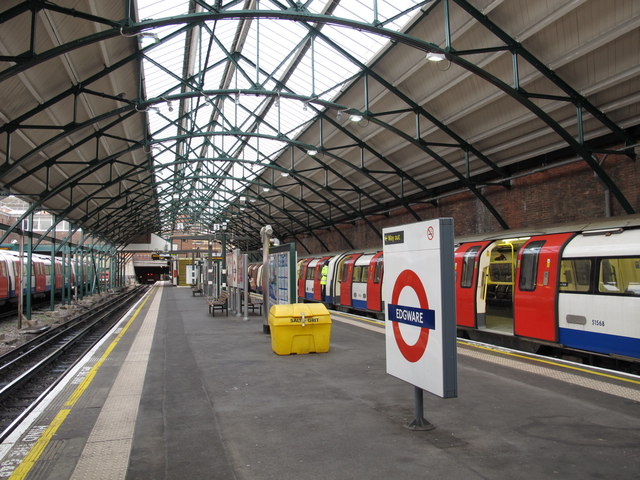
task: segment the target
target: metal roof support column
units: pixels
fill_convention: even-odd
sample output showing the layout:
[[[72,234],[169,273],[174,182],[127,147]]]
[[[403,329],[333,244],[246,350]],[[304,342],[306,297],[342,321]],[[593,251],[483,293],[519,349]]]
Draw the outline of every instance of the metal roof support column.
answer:
[[[70,303],[71,297],[71,279],[72,275],[71,264],[71,255],[70,244],[72,237],[73,231],[69,222],[69,234],[60,243],[59,247],[57,247],[56,252],[60,251],[62,254],[62,271],[63,283],[61,297],[61,304]],[[67,255],[68,257],[68,264],[67,261]]]
[[[67,289],[67,285],[70,284],[70,272],[69,267],[66,262],[66,258],[65,251],[64,242],[60,245],[61,256],[62,278],[61,301],[62,306],[66,303]]]
[[[229,291],[227,285],[226,286],[227,280],[227,268],[226,259],[227,239],[227,235],[225,230],[221,234],[221,281],[220,290],[223,287]],[[265,287],[263,284],[263,291]]]
[[[23,294],[24,262],[22,261],[24,253],[24,233],[21,227],[16,230],[20,233],[18,271],[16,273],[15,285],[14,290],[18,301],[17,306],[18,308],[17,328],[22,329],[23,311],[24,307],[23,302]]]
[[[107,257],[105,249],[105,245],[103,244],[102,248],[98,255],[98,279],[97,283],[98,289],[99,294],[102,290],[106,291],[108,287],[107,282],[109,278],[107,267]]]
[[[100,275],[101,271],[99,267],[99,259],[97,264],[96,261],[96,250],[100,251],[97,246],[98,239],[94,238],[92,242],[91,247],[89,252],[90,256],[90,263],[92,275],[91,278],[91,283],[87,285],[87,293],[92,296],[96,291],[100,294]],[[100,258],[98,254],[98,259]]]
[[[121,287],[124,285],[125,267],[125,253],[118,253],[116,259],[117,277],[117,286]]]
[[[69,241],[68,245],[69,259],[70,267],[74,262],[75,271],[75,275],[73,275],[74,282],[73,289],[73,299],[77,301],[78,285],[82,275],[82,272],[78,270],[78,265],[77,246],[73,250],[71,240],[73,233],[72,226],[69,221]],[[71,300],[72,291],[70,289],[70,302]]]
[[[105,240],[103,240],[102,245],[102,254],[100,258],[101,262],[101,272],[105,272],[101,280],[102,291],[107,292],[110,288],[113,281],[115,272],[112,271],[113,267],[112,266],[113,262],[112,260],[113,254],[111,248],[107,245]]]
[[[78,301],[84,299],[87,282],[87,278],[88,269],[85,263],[85,251],[84,247],[85,239],[85,233],[86,232],[82,231],[79,244],[76,250],[76,265],[79,269],[79,274],[80,280],[78,293],[77,297]]]
[[[110,254],[108,258],[109,273],[109,277],[107,287],[109,289],[122,286],[122,276],[119,271],[115,271],[119,268],[118,263],[118,253],[113,245],[110,249]],[[116,283],[116,273],[118,278]]]
[[[33,245],[33,221],[34,217],[32,211],[29,217],[28,224],[28,244],[26,258],[27,256],[26,281],[26,309],[25,316],[28,321],[31,321],[32,311],[32,286],[37,289],[37,280],[32,285],[32,278],[34,274],[32,261]],[[25,264],[24,263],[23,259],[20,260]]]
[[[57,223],[57,219],[56,215],[52,215],[52,222],[54,227],[52,232],[51,243],[51,253],[50,257],[51,265],[51,270],[50,274],[51,278],[50,306],[51,311],[55,310],[55,294],[57,285],[56,284],[56,266],[55,259],[56,261],[55,253],[56,233],[55,226]]]

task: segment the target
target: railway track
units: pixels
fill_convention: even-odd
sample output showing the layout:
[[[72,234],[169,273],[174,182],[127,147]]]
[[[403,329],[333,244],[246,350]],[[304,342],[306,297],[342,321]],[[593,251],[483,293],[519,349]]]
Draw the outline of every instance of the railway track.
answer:
[[[85,314],[72,319],[54,328],[47,330],[28,342],[19,346],[0,357],[0,441],[4,440],[19,423],[58,382],[75,363],[97,342],[101,339],[132,305],[149,289],[145,286],[141,286]]]

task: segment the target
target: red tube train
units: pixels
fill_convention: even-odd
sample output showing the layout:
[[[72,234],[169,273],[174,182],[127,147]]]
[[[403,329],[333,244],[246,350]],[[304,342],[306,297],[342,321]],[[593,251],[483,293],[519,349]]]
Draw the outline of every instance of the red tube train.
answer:
[[[51,256],[33,253],[32,258],[31,281],[26,281],[27,267],[26,254],[23,258],[23,275],[22,296],[26,295],[29,284],[33,298],[44,298],[48,296],[53,288],[55,296],[60,296],[63,287],[62,260],[55,257],[53,282],[52,283]],[[18,252],[7,250],[0,250],[0,305],[17,302],[20,290],[18,286],[20,271],[20,257]],[[91,287],[92,269],[90,262],[86,261],[81,265],[82,271],[82,277],[87,287]],[[71,265],[70,280],[73,289],[75,287],[76,271],[76,262],[72,260]],[[69,288],[68,283],[64,287]]]
[[[456,286],[456,320],[460,333],[482,340],[483,335],[498,335],[531,344],[570,349],[575,352],[586,352],[634,360],[640,360],[640,214],[588,224],[549,228],[532,231],[511,231],[458,239],[455,252]],[[332,308],[370,314],[384,318],[384,305],[382,299],[383,258],[381,250],[369,250],[307,256],[298,260],[298,301],[322,301]],[[321,270],[327,264],[326,292],[322,295]]]

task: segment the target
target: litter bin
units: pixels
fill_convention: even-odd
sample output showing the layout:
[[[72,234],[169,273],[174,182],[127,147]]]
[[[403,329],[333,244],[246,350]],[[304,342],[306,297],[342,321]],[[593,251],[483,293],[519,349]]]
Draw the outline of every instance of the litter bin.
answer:
[[[329,351],[331,324],[330,315],[325,305],[317,303],[297,303],[295,304],[281,304],[272,306],[269,312],[268,320],[270,328],[272,348],[277,355],[304,354],[313,352],[322,353]]]

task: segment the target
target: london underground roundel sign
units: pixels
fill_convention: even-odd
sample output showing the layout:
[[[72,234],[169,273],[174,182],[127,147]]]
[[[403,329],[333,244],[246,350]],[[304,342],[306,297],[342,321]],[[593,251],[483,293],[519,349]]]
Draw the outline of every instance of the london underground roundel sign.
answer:
[[[426,292],[417,274],[411,270],[407,269],[399,273],[393,288],[391,302],[388,306],[389,320],[393,322],[393,333],[400,352],[407,361],[414,363],[421,359],[427,347],[429,338],[429,331],[435,329],[435,312],[430,310]],[[412,325],[421,328],[417,341],[411,345],[404,340],[399,323]],[[411,288],[418,298],[419,308],[398,305],[399,299],[404,288]]]
[[[455,277],[453,219],[443,218],[416,223],[383,228],[384,275],[381,295],[385,305],[385,348],[387,373],[407,382],[419,388],[445,398],[457,396],[457,378],[455,304]]]

